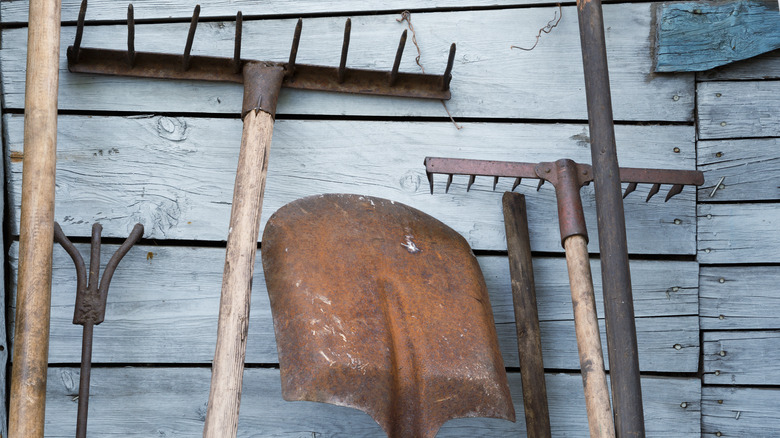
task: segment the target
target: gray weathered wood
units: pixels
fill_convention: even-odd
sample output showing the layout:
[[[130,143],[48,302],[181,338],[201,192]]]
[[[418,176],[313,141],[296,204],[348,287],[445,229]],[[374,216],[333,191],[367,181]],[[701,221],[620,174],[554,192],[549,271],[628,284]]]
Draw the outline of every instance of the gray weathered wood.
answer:
[[[710,387],[704,386],[702,390],[701,412],[702,420],[702,436],[715,436],[719,431],[723,437],[741,436],[746,437],[775,437],[780,427],[780,412],[777,408],[780,404],[780,389],[766,389],[731,387]]]
[[[776,79],[780,78],[780,50],[777,50],[749,59],[738,62],[704,72],[697,73],[696,78],[699,81],[726,80],[747,80]]]
[[[719,267],[702,267],[700,274],[700,327],[705,330],[766,329],[780,329],[780,266],[745,266]]]
[[[6,288],[5,274],[6,260],[6,253],[4,252],[0,259],[3,263],[0,267],[0,276],[3,280],[0,284],[0,301],[3,310],[0,314],[0,387],[4,388],[6,387],[8,352],[7,339],[11,339],[6,335]],[[0,396],[0,435],[7,436],[7,409],[6,405],[7,401],[6,396]],[[4,218],[8,202],[5,190],[0,198],[2,201],[0,208]],[[5,180],[5,166],[0,166],[0,180]],[[0,241],[4,241],[4,235],[5,227],[0,228]],[[2,120],[0,120],[0,132],[6,132]],[[3,111],[0,111],[1,116]]]
[[[780,204],[747,204],[698,204],[698,248],[697,257],[699,262],[707,264],[714,263],[780,263],[780,252],[776,250],[780,245]]]
[[[89,431],[96,436],[151,437],[197,436],[202,429],[210,370],[202,368],[95,368],[92,375]],[[286,402],[281,399],[278,369],[246,369],[245,374],[238,437],[305,437],[322,436],[381,437],[386,436],[369,416],[359,411],[322,403],[306,402]],[[700,409],[699,402],[701,389],[698,379],[646,377],[641,380],[648,437],[685,437],[699,434]],[[587,422],[579,375],[556,374],[546,376],[553,436],[587,436]],[[73,437],[76,403],[72,400],[78,385],[78,369],[50,368],[47,410],[47,437]],[[517,423],[494,419],[458,419],[445,423],[438,437],[484,437],[525,436],[519,373],[510,373],[509,380],[517,415]]]
[[[657,13],[658,27],[655,53],[656,57],[655,72],[705,71],[731,62],[749,58],[775,49],[780,48],[780,17],[775,0],[740,0],[713,4],[706,2],[687,2],[661,5]]]
[[[470,192],[464,190],[468,177],[456,178],[449,193],[444,195],[445,176],[437,176],[434,196],[430,195],[423,165],[425,155],[520,161],[551,161],[565,156],[583,162],[591,161],[585,125],[467,124],[460,132],[448,123],[409,123],[353,121],[308,121],[280,120],[275,125],[262,223],[281,206],[303,196],[333,192],[357,193],[392,199],[420,209],[447,223],[467,238],[473,248],[506,250],[500,192],[511,189],[512,179],[502,180],[492,194],[492,178],[479,178]],[[225,240],[241,129],[241,120],[155,117],[92,117],[60,116],[59,128],[56,219],[68,235],[89,236],[91,223],[101,221],[106,236],[125,237],[136,222],[145,224],[147,238],[206,240]],[[660,194],[648,203],[643,202],[649,188],[646,184],[625,200],[629,248],[633,253],[695,253],[695,192],[690,186],[666,204]],[[623,166],[694,169],[693,128],[683,126],[617,126],[616,133]],[[548,185],[536,193],[536,181],[529,180],[517,190],[526,193],[533,250],[561,252],[554,190]],[[21,116],[8,116],[9,190],[13,217],[18,217],[21,162],[23,155]],[[592,242],[591,251],[598,251],[593,185],[583,188],[583,202]]]
[[[697,91],[698,99],[697,108],[699,124],[699,139],[717,139],[755,137],[780,137],[780,81],[714,81],[699,83]]]
[[[780,343],[780,332],[768,331],[742,331],[728,332],[717,331],[703,333],[703,384],[738,385],[780,385],[780,364],[777,347]]]
[[[224,249],[156,246],[138,246],[130,251],[120,265],[111,284],[105,322],[95,328],[94,362],[101,363],[207,363],[212,359],[215,339],[219,288]],[[648,371],[694,372],[698,365],[698,324],[696,315],[696,263],[674,262],[634,261],[632,265],[637,308],[641,366]],[[546,367],[556,369],[578,369],[577,350],[564,260],[560,258],[541,258],[534,262]],[[59,247],[54,251],[50,361],[54,363],[79,362],[81,327],[71,324],[75,297],[75,272],[67,254]],[[507,258],[498,256],[479,257],[490,293],[503,354],[509,367],[518,363]],[[254,279],[247,361],[251,363],[277,363],[276,348],[269,304],[261,266],[258,260]],[[15,267],[17,246],[13,245],[10,254],[11,267]],[[593,261],[597,289],[600,285],[597,259]],[[77,245],[84,255],[88,253],[87,245]],[[115,249],[107,244],[103,251],[106,255]],[[599,292],[598,297],[599,312],[604,313]]]
[[[699,170],[704,171],[705,183],[698,190],[699,201],[733,201],[780,200],[780,138],[710,141],[699,141],[697,145],[697,160]],[[713,196],[713,188],[724,177],[722,184],[727,188],[716,190]]]
[[[563,18],[552,32],[544,35],[533,51],[510,50],[511,45],[532,46],[539,28],[552,19],[557,7],[414,14],[413,23],[427,73],[442,73],[450,44],[454,41],[458,46],[452,81],[452,100],[446,103],[454,117],[482,117],[586,120],[586,109],[578,25],[574,6],[563,8]],[[619,120],[648,120],[691,121],[693,112],[694,75],[651,76],[650,39],[651,4],[605,5],[604,14],[610,28],[607,38],[615,118]],[[71,74],[66,71],[65,48],[72,43],[75,27],[63,27],[59,109],[152,112],[239,113],[243,88],[237,84],[185,82]],[[324,93],[284,89],[280,96],[278,114],[308,114],[448,117],[440,102]],[[390,70],[403,24],[396,22],[399,14],[354,16],[348,66]],[[244,22],[243,58],[287,61],[295,22],[294,18]],[[343,36],[343,17],[306,19],[297,62],[337,65]],[[22,108],[26,28],[3,30],[3,49],[0,53],[5,107]],[[136,24],[136,51],[181,52],[189,26],[187,22],[168,24]],[[230,57],[233,53],[233,23],[213,22],[200,25],[191,53]],[[85,28],[83,47],[126,48],[126,30],[123,24]],[[420,71],[414,62],[416,51],[413,44],[407,44],[400,71]]]

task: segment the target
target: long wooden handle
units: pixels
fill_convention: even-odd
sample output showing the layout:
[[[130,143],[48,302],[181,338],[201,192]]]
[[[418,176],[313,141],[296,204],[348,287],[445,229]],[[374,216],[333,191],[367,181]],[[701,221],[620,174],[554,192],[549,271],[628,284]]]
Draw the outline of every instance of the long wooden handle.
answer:
[[[207,414],[203,436],[210,438],[234,437],[237,432],[239,410],[249,317],[251,288],[259,230],[263,198],[274,119],[271,114],[264,111],[251,111],[245,116],[241,147],[235,183],[221,294],[216,349],[212,369],[212,375]]]
[[[14,346],[9,413],[9,436],[16,438],[43,438],[48,356],[51,295],[51,269],[53,238],[56,148],[58,74],[59,70],[60,0],[30,0],[29,11],[27,68],[25,94],[24,153],[20,229],[20,238]]]
[[[534,280],[527,215],[524,194],[505,192],[502,200],[512,289],[523,396],[527,435],[530,438],[547,438],[551,436],[550,422],[543,363],[540,329]]]
[[[607,383],[597,317],[593,284],[585,237],[573,234],[564,241],[574,314],[575,325],[581,368],[589,427],[591,437],[616,437]]]

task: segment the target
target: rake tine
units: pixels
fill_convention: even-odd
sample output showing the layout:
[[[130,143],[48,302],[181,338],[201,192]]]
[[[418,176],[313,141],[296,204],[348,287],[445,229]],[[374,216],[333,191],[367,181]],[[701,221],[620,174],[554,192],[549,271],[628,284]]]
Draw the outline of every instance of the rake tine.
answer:
[[[516,178],[514,182],[512,187],[512,191],[513,191],[520,185],[522,178],[518,178],[520,177]]]
[[[392,86],[394,85],[397,79],[398,72],[404,49],[407,38],[407,30],[404,30],[400,39],[395,58],[389,81],[389,85]]]
[[[542,179],[541,178],[539,182],[536,190],[539,191],[541,187],[542,187],[545,182],[545,181],[546,180]]]
[[[235,41],[234,46],[234,50],[233,65],[234,73],[239,73],[241,70],[241,63],[240,59],[242,39],[242,28],[243,16],[241,11],[238,11],[236,17]]]
[[[498,176],[494,176],[493,187],[492,186],[493,191],[495,191],[499,178]]]
[[[646,203],[647,202],[660,190],[660,183],[655,183],[657,184],[653,184],[648,195],[646,199]]]
[[[135,60],[134,39],[134,12],[133,5],[129,3],[128,7],[127,16],[128,38],[127,36],[127,48],[128,61],[130,68],[134,67]]]
[[[299,44],[302,30],[302,20],[300,17],[295,28],[293,40],[291,47],[289,59],[288,64],[288,69],[286,73],[288,77],[292,77],[295,73],[295,66],[298,49]]]
[[[636,190],[637,186],[637,184],[636,182],[633,182],[629,183],[623,195],[623,199],[624,199],[631,193]]]
[[[74,41],[72,54],[75,62],[77,62],[79,57],[80,47],[82,40],[84,24],[87,7],[87,0],[83,0],[80,7],[77,24],[77,30]]]
[[[184,71],[189,70],[190,64],[190,54],[198,21],[200,10],[200,5],[196,5],[194,10],[186,43],[182,59],[182,66]]]
[[[340,63],[338,71],[338,82],[339,84],[343,83],[345,78],[346,72],[346,64],[349,45],[350,40],[351,26],[351,20],[352,19],[348,18],[345,24],[344,36]]]
[[[453,174],[449,174],[448,177],[447,183],[446,184],[445,193],[448,193],[449,190],[453,180]]]
[[[474,183],[475,181],[476,175],[470,175],[467,187],[467,192],[469,192],[471,187]]]
[[[664,202],[666,202],[674,196],[680,193],[683,189],[683,185],[681,184],[677,184],[673,185],[666,197]]]
[[[447,65],[444,73],[441,80],[442,82],[441,89],[445,91],[450,88],[450,84],[452,77],[451,73],[453,66],[456,50],[456,44],[452,43],[450,47],[449,55]]]
[[[434,187],[433,177],[433,173],[429,172],[426,171],[426,175],[429,182],[430,190],[431,195],[433,195]]]

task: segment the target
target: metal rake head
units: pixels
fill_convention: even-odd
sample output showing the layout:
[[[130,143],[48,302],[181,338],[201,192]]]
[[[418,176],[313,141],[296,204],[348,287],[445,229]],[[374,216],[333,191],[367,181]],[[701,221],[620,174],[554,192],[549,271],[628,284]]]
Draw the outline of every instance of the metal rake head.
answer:
[[[407,37],[406,29],[401,36],[391,71],[353,69],[347,68],[347,60],[351,29],[351,19],[346,20],[339,67],[295,64],[302,30],[302,19],[297,20],[288,61],[284,63],[241,59],[242,12],[237,12],[234,51],[232,58],[204,56],[191,56],[191,51],[200,12],[200,5],[195,6],[183,52],[179,55],[134,51],[134,12],[132,3],[128,7],[127,22],[128,34],[126,51],[86,48],[81,47],[87,4],[87,0],[82,0],[74,43],[67,51],[69,71],[74,72],[160,78],[223,81],[243,83],[242,69],[245,64],[255,62],[283,67],[285,75],[282,87],[316,90],[410,97],[448,99],[456,47],[454,42],[450,47],[446,68],[442,75],[436,75],[398,72]]]
[[[424,161],[432,195],[434,185],[433,174],[444,174],[448,176],[445,191],[449,191],[454,175],[464,175],[469,177],[467,187],[468,192],[474,183],[477,176],[493,177],[493,191],[500,178],[514,178],[512,189],[513,192],[524,178],[533,179],[539,179],[538,191],[547,180],[556,185],[556,175],[555,168],[563,161],[571,162],[570,160],[560,160],[556,162],[528,163],[431,157],[426,157]],[[620,181],[628,183],[623,198],[635,190],[640,183],[652,184],[646,202],[658,193],[662,184],[672,185],[665,198],[665,202],[681,192],[684,185],[702,185],[704,181],[703,173],[699,171],[660,169],[628,168],[620,167]],[[579,185],[586,185],[593,181],[593,173],[590,165],[570,162],[576,166]]]

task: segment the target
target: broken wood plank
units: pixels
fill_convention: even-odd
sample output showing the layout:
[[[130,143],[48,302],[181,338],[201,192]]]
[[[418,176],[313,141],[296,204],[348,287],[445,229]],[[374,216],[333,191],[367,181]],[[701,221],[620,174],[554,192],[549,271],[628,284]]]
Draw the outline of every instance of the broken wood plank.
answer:
[[[780,364],[777,347],[780,343],[780,332],[763,331],[716,331],[703,333],[703,384],[732,385],[780,385]]]
[[[719,267],[702,267],[700,275],[700,325],[703,330],[764,329],[780,329],[780,266],[743,266]]]
[[[89,431],[97,436],[147,437],[152,436],[196,436],[200,434],[204,419],[210,370],[206,368],[93,368],[90,403]],[[357,410],[316,402],[285,402],[281,398],[278,369],[249,368],[245,370],[239,434],[252,433],[263,436],[307,437],[318,436],[385,437],[385,433],[369,416]],[[697,378],[643,377],[641,381],[648,437],[685,437],[699,434],[701,415],[699,404],[701,389]],[[587,427],[584,399],[581,389],[581,377],[577,374],[547,374],[546,381],[548,392],[553,436],[581,436]],[[79,372],[76,368],[59,367],[50,369],[47,410],[47,437],[73,437],[76,419],[73,395],[77,390]],[[520,374],[509,373],[509,382],[515,408],[518,414],[516,423],[496,419],[474,418],[453,420],[445,423],[437,437],[525,436]]]
[[[208,363],[213,355],[221,270],[225,249],[137,245],[129,252],[115,273],[107,305],[106,321],[96,328],[93,360],[98,363]],[[698,319],[696,315],[696,263],[686,262],[633,261],[631,265],[637,308],[641,366],[648,371],[695,372],[698,366]],[[564,258],[540,258],[534,261],[546,367],[554,369],[579,369],[577,350]],[[75,295],[75,272],[66,253],[58,246],[54,252],[50,358],[53,363],[79,362],[81,328],[72,324]],[[486,279],[503,354],[508,367],[518,362],[507,258],[499,256],[480,256],[479,260]],[[258,260],[254,279],[247,363],[277,363],[276,347],[269,304],[261,265]],[[599,288],[598,260],[593,259],[595,286]],[[17,247],[13,244],[10,254],[11,266],[15,268]],[[603,316],[602,294],[597,294],[599,310]],[[89,246],[79,243],[78,247],[86,257]],[[115,248],[107,244],[102,251],[107,254]],[[664,279],[659,278],[657,272],[665,272]]]
[[[713,139],[746,138],[765,137],[780,137],[780,81],[715,81],[699,83],[697,92],[698,98],[697,108],[699,119],[699,140]]]
[[[697,145],[697,155],[698,169],[704,172],[705,183],[698,188],[698,197],[700,202],[719,201],[761,201],[780,200],[780,144],[780,138],[709,141],[699,141]],[[723,189],[713,190],[719,182]]]
[[[780,49],[745,60],[740,61],[710,70],[696,74],[697,81],[732,80],[749,80],[780,79]]]
[[[739,387],[712,387],[704,386],[701,390],[702,396],[701,407],[702,425],[701,436],[718,436],[731,437],[735,436],[768,437],[775,436],[780,428],[780,412],[777,408],[780,403],[780,390],[776,389],[745,388]]]
[[[563,7],[563,18],[551,34],[545,34],[533,51],[511,50],[510,45],[532,46],[538,29],[554,17],[558,7],[421,13],[414,14],[413,23],[422,54],[421,61],[427,73],[443,73],[450,44],[456,42],[458,48],[453,71],[452,99],[446,104],[454,117],[587,120],[578,23],[574,6]],[[606,5],[603,12],[610,28],[607,38],[615,119],[620,120],[647,121],[693,121],[694,75],[650,76],[650,3]],[[65,49],[73,40],[76,26],[63,26],[59,103],[60,110],[177,113],[239,114],[243,88],[237,84],[160,80],[86,75],[66,72]],[[440,101],[353,95],[285,89],[281,93],[277,113],[282,116],[294,114],[348,116],[434,117],[446,120],[447,114]],[[397,22],[399,14],[353,16],[348,68],[391,69],[400,34],[407,26]],[[287,60],[296,19],[245,20],[243,25],[243,41],[263,41],[262,45],[245,43],[241,55],[246,59]],[[337,65],[343,37],[344,17],[316,17],[305,20],[297,62]],[[23,28],[2,30],[3,49],[0,53],[4,104],[8,108],[22,109],[27,29]],[[135,51],[180,52],[187,34],[188,22],[135,25]],[[233,22],[201,23],[192,50],[193,55],[233,56]],[[101,25],[85,28],[83,46],[126,50],[126,29],[124,25]],[[413,44],[407,44],[400,71],[420,72],[414,60],[417,53]]]
[[[655,72],[682,72],[703,71],[736,61],[746,59],[775,49],[780,48],[780,15],[777,2],[773,0],[741,0],[722,3],[690,2],[667,4],[660,5],[657,14],[658,20]]]
[[[780,235],[777,231],[780,227],[780,204],[775,203],[759,204],[742,203],[736,207],[732,204],[698,204],[698,245],[697,258],[700,263],[709,264],[722,263],[727,264],[750,263],[780,263],[780,252],[776,251],[780,243]]]
[[[426,155],[517,161],[551,161],[565,156],[581,162],[590,162],[587,125],[565,124],[500,124],[468,123],[460,132],[449,123],[279,120],[275,125],[262,223],[281,206],[301,197],[323,193],[354,193],[387,198],[418,208],[448,224],[463,235],[475,249],[506,250],[500,193],[512,188],[512,179],[503,179],[492,194],[492,178],[479,178],[470,192],[466,192],[467,177],[456,177],[449,194],[444,194],[445,176],[437,176],[434,195],[430,194],[423,164]],[[60,116],[59,127],[56,219],[69,236],[89,236],[91,223],[102,222],[105,235],[124,238],[136,222],[144,223],[147,238],[223,241],[226,236],[241,127],[240,119],[152,117],[110,117]],[[625,208],[631,253],[669,254],[693,254],[695,250],[695,191],[691,186],[665,204],[660,193],[648,203],[644,201],[650,186],[644,185],[626,199]],[[692,126],[616,126],[622,166],[696,169]],[[536,181],[525,181],[516,191],[527,193],[532,250],[561,252],[554,190],[548,186],[536,192]],[[23,152],[21,115],[7,117],[9,162],[9,205],[14,206],[11,217],[17,217]],[[592,251],[598,251],[593,185],[582,188],[585,215],[592,241]]]

